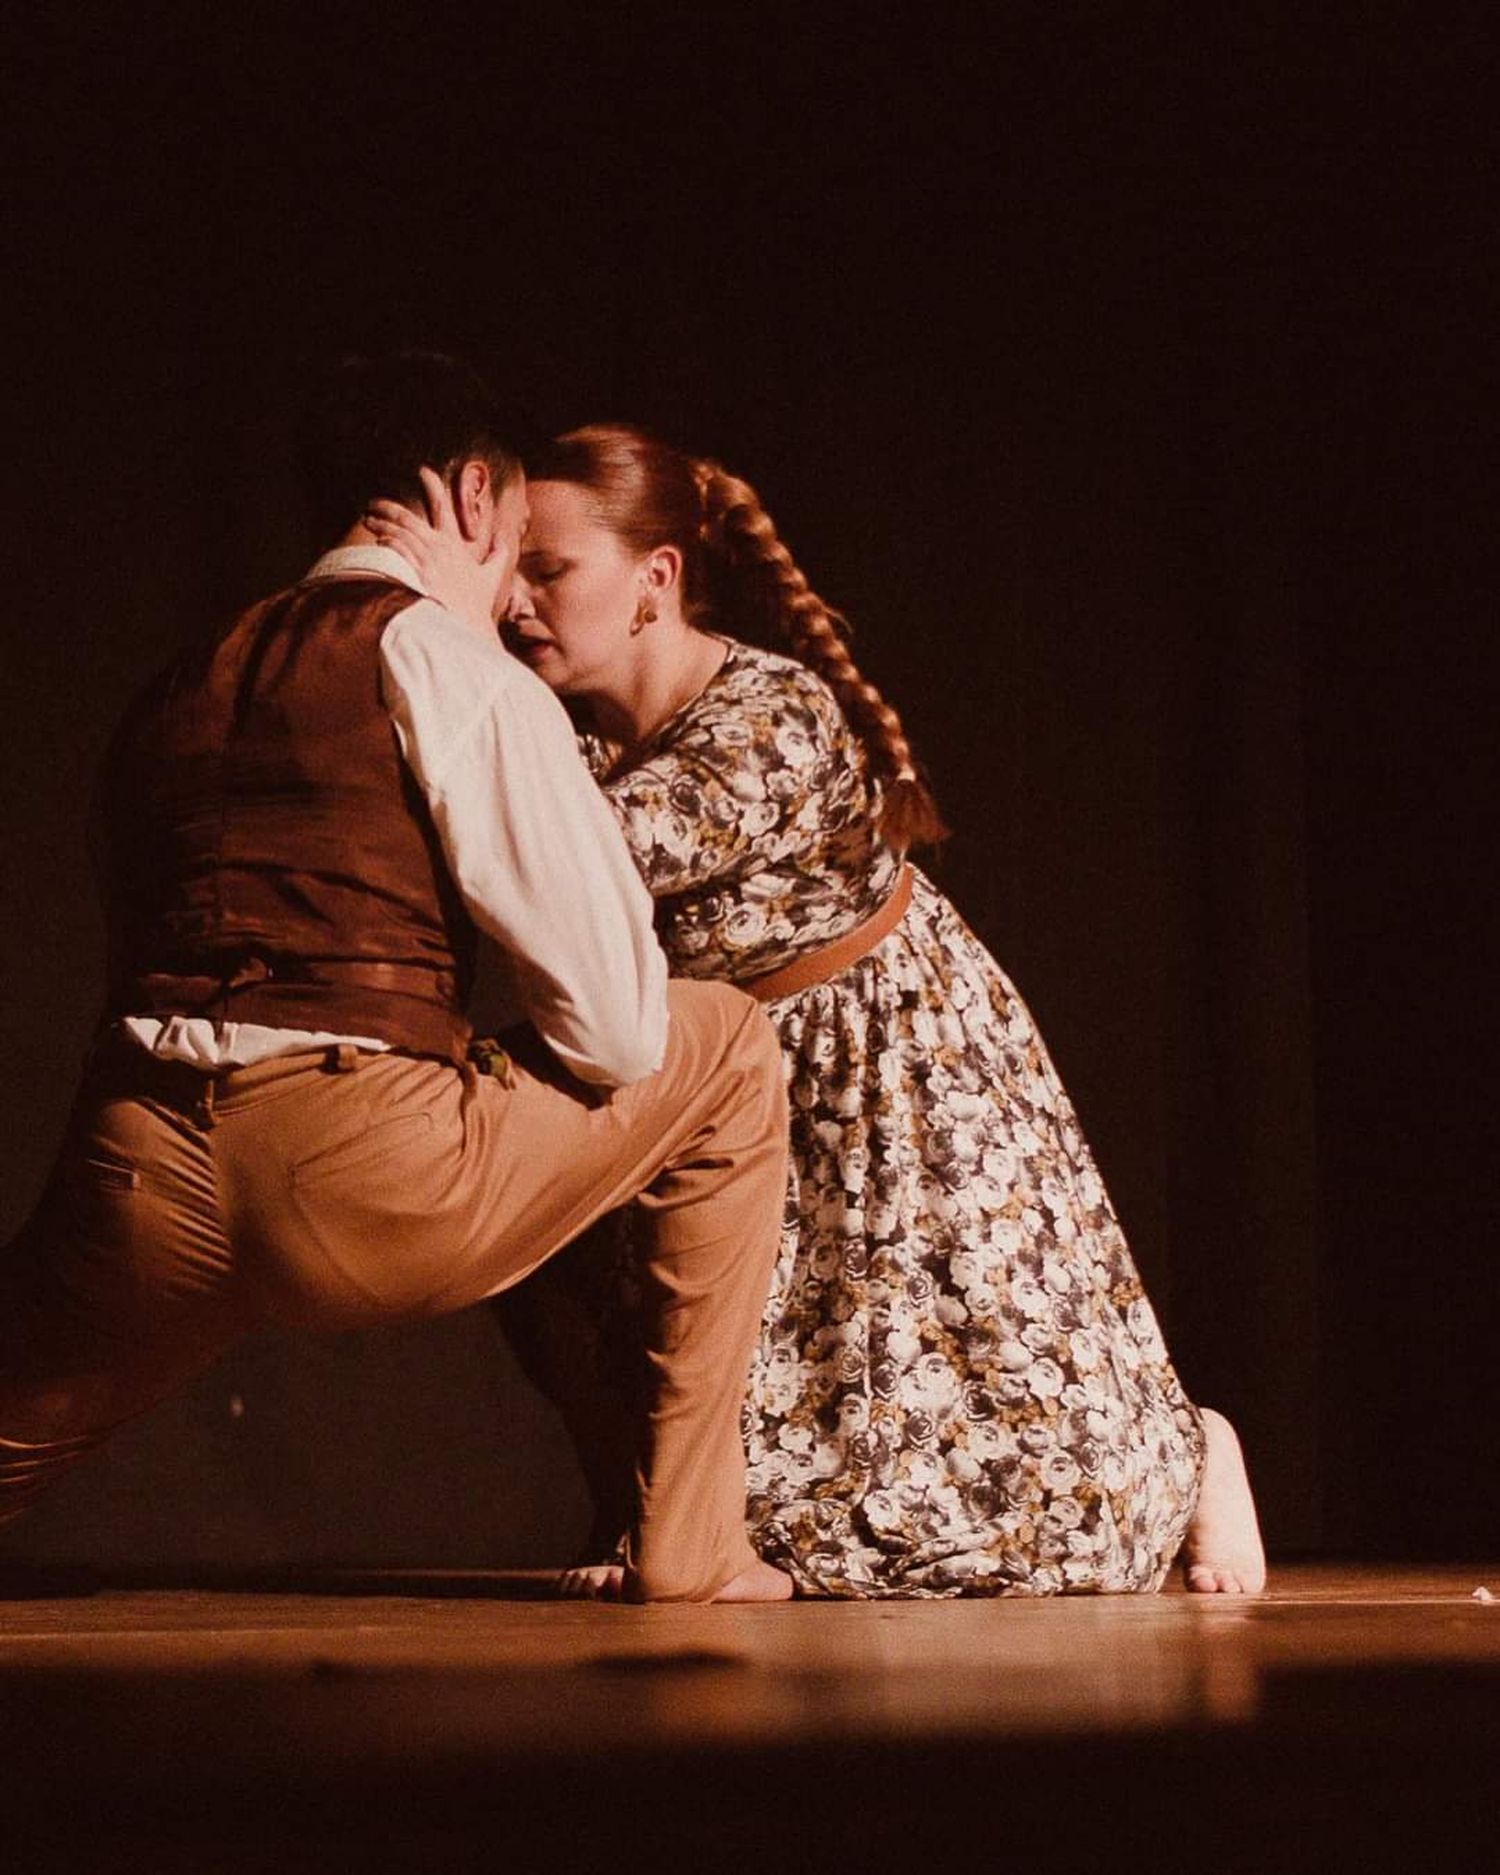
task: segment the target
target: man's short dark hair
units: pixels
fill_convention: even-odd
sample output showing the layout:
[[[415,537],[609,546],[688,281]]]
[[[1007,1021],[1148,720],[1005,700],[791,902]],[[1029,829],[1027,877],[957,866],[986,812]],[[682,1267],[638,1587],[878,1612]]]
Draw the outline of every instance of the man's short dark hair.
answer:
[[[327,375],[309,403],[303,433],[304,466],[319,536],[325,540],[340,536],[356,523],[369,501],[380,496],[421,509],[423,494],[418,472],[425,464],[450,478],[466,460],[479,459],[487,463],[498,490],[520,473],[530,429],[517,414],[502,411],[477,369],[462,360],[435,352],[407,350],[382,356],[345,358]]]

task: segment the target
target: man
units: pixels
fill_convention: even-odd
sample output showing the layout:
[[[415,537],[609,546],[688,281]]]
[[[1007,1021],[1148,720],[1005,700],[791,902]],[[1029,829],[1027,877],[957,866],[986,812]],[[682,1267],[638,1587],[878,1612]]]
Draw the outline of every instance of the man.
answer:
[[[779,1598],[790,1585],[756,1558],[745,1537],[738,1406],[775,1249],[784,1178],[784,1100],[776,1039],[750,999],[719,985],[668,984],[645,891],[551,692],[500,647],[492,622],[507,600],[526,517],[525,479],[480,381],[455,360],[412,354],[342,367],[313,411],[308,459],[330,550],[302,581],[183,654],[126,718],[106,766],[101,833],[110,934],[109,1009],[47,1197],[0,1267],[0,1522],[14,1515],[115,1425],[155,1403],[260,1321],[329,1329],[456,1310],[510,1286],[605,1211],[636,1197],[652,1223],[646,1269],[653,1399],[641,1436],[624,1589],[635,1600]],[[359,517],[375,495],[418,503],[423,464],[442,469],[475,571],[471,618],[426,599],[403,559],[373,544]],[[497,1078],[467,1067],[464,1006],[480,932],[502,947],[541,1048]]]

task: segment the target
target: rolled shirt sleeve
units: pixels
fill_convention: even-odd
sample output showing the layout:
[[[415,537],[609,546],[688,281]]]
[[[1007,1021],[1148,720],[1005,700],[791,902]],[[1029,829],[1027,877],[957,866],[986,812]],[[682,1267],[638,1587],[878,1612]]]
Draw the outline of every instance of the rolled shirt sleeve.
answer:
[[[612,813],[580,758],[567,714],[545,684],[490,637],[422,597],[392,620],[380,642],[384,693],[403,754],[426,798],[454,880],[475,923],[507,953],[523,1010],[562,1063],[580,1079],[603,1086],[627,1085],[660,1067],[667,1033],[666,962],[652,926],[652,904]]]

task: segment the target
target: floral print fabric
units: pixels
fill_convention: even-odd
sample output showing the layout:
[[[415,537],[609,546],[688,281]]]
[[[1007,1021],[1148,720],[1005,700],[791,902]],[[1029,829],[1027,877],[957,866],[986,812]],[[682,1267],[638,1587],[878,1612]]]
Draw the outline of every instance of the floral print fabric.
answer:
[[[1087,1144],[1030,1015],[1008,980],[943,895],[918,871],[911,905],[894,933],[833,979],[766,1005],[782,1041],[791,1102],[791,1164],[782,1244],[744,1409],[752,1541],[807,1594],[865,1597],[1149,1590],[1161,1585],[1195,1507],[1203,1454],[1202,1421],[1183,1393]],[[608,775],[601,747],[584,742],[657,903],[659,931],[675,974],[734,979],[756,977],[829,942],[869,916],[891,892],[901,865],[874,834],[863,754],[829,689],[799,662],[734,644],[718,677],[659,731],[626,772]],[[628,1228],[580,1253],[567,1280],[587,1289],[593,1359],[629,1325]]]

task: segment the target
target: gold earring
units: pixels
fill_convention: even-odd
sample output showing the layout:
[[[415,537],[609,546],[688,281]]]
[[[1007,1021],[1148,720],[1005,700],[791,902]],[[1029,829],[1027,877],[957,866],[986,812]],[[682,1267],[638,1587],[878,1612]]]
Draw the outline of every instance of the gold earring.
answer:
[[[630,627],[630,635],[636,635],[648,624],[655,622],[658,616],[653,602],[649,594],[641,593]]]

